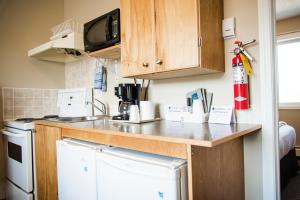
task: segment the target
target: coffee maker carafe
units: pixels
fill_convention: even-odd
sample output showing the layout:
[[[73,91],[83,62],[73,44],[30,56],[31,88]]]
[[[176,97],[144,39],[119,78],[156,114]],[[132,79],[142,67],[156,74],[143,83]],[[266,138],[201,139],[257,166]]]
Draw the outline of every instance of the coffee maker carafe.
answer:
[[[113,116],[112,120],[129,120],[129,114],[130,106],[133,105],[139,105],[140,97],[141,85],[139,84],[131,84],[125,83],[127,84],[119,84],[119,86],[117,87],[115,87],[115,95],[120,99],[119,104],[119,115],[115,116]]]

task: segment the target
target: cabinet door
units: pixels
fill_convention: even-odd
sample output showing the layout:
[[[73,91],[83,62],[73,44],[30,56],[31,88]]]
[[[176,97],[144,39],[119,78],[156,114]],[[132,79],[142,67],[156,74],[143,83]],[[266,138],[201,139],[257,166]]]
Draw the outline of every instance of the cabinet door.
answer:
[[[198,4],[198,0],[155,0],[156,24],[156,29],[157,51],[156,60],[157,64],[156,67],[156,71],[166,71],[185,68],[196,67],[199,65],[198,24],[198,9],[197,11]]]
[[[121,72],[122,76],[129,76],[152,73],[154,69],[155,53],[155,35],[154,0],[121,0],[121,42],[122,46],[121,55]]]
[[[39,200],[57,200],[58,198],[57,172],[56,151],[56,140],[61,139],[61,129],[59,128],[36,125],[36,132],[34,136],[35,144],[35,156],[37,189],[37,195]]]

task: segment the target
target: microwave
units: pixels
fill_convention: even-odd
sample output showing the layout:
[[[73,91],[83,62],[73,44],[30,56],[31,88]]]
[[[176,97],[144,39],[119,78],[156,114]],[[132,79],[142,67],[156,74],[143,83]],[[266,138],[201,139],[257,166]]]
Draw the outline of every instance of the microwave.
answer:
[[[114,45],[118,43],[120,43],[120,9],[116,9],[84,24],[84,43],[85,51],[87,52],[91,52],[106,48]]]

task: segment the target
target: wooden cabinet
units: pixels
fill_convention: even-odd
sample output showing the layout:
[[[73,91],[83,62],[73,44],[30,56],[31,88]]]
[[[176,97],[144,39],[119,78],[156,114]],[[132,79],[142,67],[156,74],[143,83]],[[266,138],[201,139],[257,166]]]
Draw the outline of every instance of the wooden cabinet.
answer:
[[[56,140],[61,139],[61,130],[60,128],[36,125],[36,132],[34,136],[35,144],[35,154],[36,170],[37,192],[38,200],[58,200],[57,172],[56,153]]]
[[[121,70],[122,76],[128,77],[128,76],[144,74],[152,73],[154,72],[155,62],[154,58],[155,56],[155,23],[154,0],[121,0],[121,54],[122,66]]]
[[[202,124],[193,131],[189,124],[181,124],[177,127],[166,122],[156,123],[144,134],[142,130],[140,133],[130,131],[126,132],[119,131],[112,125],[105,126],[100,125],[96,127],[92,125],[84,128],[75,125],[42,121],[38,121],[36,126],[35,141],[35,149],[36,167],[38,200],[58,200],[58,195],[56,153],[56,140],[64,138],[70,138],[129,149],[138,151],[166,156],[181,158],[187,160],[187,168],[189,200],[217,200],[221,199],[226,200],[237,200],[244,199],[244,169],[243,136],[257,131],[261,129],[261,125],[254,125],[240,124],[231,126],[232,132],[228,133],[228,126],[220,127],[220,132],[224,128],[224,132],[223,137],[214,140],[200,139],[191,136],[210,134],[210,130],[208,124]],[[182,126],[186,127],[190,132],[180,135],[176,128],[180,127],[183,131]],[[137,125],[127,125],[135,127]],[[128,130],[131,130],[130,126]]]
[[[157,64],[156,67],[156,71],[166,71],[192,67],[199,65],[198,44],[198,32],[197,19],[198,15],[197,8],[197,0],[184,0],[186,1],[178,0],[156,0],[155,4],[156,18],[156,37],[157,45],[156,60]]]
[[[224,72],[224,41],[222,37],[223,0],[138,0],[121,0],[121,39],[122,43],[121,50],[121,73],[123,77],[131,77],[153,79],[158,79],[176,77],[199,74],[204,74],[220,72]]]

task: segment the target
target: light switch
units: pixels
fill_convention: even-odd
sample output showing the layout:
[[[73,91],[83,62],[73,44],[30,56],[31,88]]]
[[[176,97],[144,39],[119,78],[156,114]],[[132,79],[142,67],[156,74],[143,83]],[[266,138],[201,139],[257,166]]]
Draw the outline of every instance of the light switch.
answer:
[[[235,18],[233,17],[229,18],[227,18],[222,21],[223,37],[224,39],[228,39],[236,37],[235,36]]]

